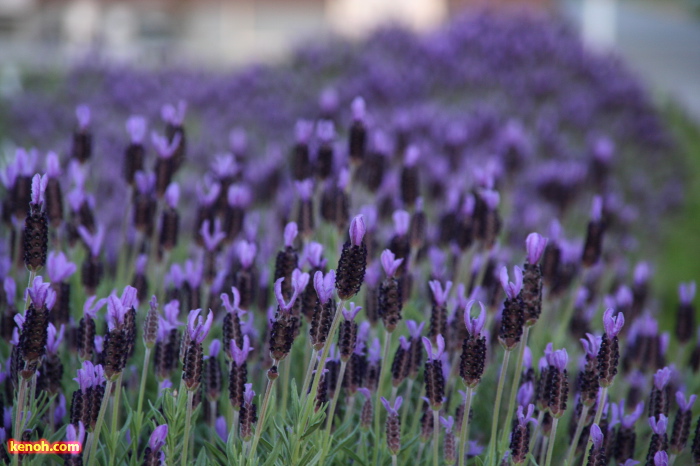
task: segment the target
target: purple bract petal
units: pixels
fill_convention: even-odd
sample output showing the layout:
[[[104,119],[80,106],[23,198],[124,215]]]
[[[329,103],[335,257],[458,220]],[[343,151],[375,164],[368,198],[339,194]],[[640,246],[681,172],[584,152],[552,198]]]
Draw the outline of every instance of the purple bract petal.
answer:
[[[594,424],[591,426],[590,433],[591,437],[596,449],[598,450],[602,447],[604,440],[604,435],[600,428],[598,424]]]
[[[686,412],[693,408],[692,407],[697,397],[695,394],[691,395],[687,400],[684,395],[680,390],[676,394],[676,400],[678,404],[681,411]]]
[[[499,276],[500,281],[503,288],[506,294],[509,299],[515,299],[518,295],[522,288],[523,278],[522,271],[519,267],[515,266],[514,271],[515,282],[509,282],[509,278],[508,274],[507,267],[504,266],[500,271]]]
[[[362,215],[358,215],[353,218],[350,225],[349,229],[349,233],[351,245],[356,246],[361,246],[364,236],[366,232],[366,226]]]
[[[471,300],[467,304],[465,308],[464,318],[464,322],[468,332],[475,337],[479,337],[483,329],[485,323],[486,317],[486,310],[484,304],[480,301]],[[479,315],[475,318],[471,319],[471,309],[475,303],[478,303],[480,307],[480,311]]]
[[[364,121],[366,114],[366,106],[365,102],[363,98],[359,96],[352,100],[351,107],[351,111],[353,120],[358,121]]]
[[[392,217],[394,224],[395,233],[398,237],[407,234],[410,224],[410,215],[407,211],[403,210],[398,210],[393,213]]]
[[[690,305],[695,297],[696,291],[696,281],[692,281],[687,283],[681,283],[678,288],[679,297],[682,304],[686,305]]]
[[[380,257],[380,261],[383,268],[385,272],[388,277],[393,277],[399,267],[403,262],[403,258],[399,259],[395,259],[395,255],[390,249],[385,249],[382,253]]]
[[[296,222],[290,222],[285,226],[284,233],[284,242],[286,247],[293,247],[293,243],[298,233],[298,228]]]
[[[132,144],[142,144],[146,134],[147,129],[147,125],[146,120],[143,116],[137,115],[133,115],[127,119],[126,126],[126,130],[129,135],[130,140]]]
[[[527,238],[526,242],[527,260],[529,264],[536,264],[540,259],[547,245],[548,239],[544,237],[537,233],[530,233]]]
[[[603,318],[603,322],[605,331],[608,337],[612,339],[619,334],[623,326],[625,321],[622,312],[618,313],[616,317],[613,317],[614,310],[612,308],[608,308],[605,312]]]
[[[649,420],[648,420],[653,432],[658,435],[665,435],[667,427],[668,419],[664,414],[659,414],[658,420],[654,417],[649,417]]]
[[[151,435],[149,439],[149,446],[153,452],[159,451],[165,444],[168,431],[168,426],[166,423],[155,428]]]
[[[343,315],[346,320],[349,321],[353,321],[356,316],[362,309],[362,307],[354,305],[356,304],[352,302],[350,304],[350,309],[348,310],[347,311],[344,307],[342,310]]]
[[[672,370],[668,367],[663,367],[665,368],[659,370],[654,374],[653,378],[654,382],[654,386],[659,390],[663,390],[668,383],[672,374]]]
[[[439,281],[435,280],[429,282],[429,286],[432,292],[434,299],[438,306],[444,306],[447,301],[448,294],[452,286],[452,282],[450,281],[447,282],[444,289]]]

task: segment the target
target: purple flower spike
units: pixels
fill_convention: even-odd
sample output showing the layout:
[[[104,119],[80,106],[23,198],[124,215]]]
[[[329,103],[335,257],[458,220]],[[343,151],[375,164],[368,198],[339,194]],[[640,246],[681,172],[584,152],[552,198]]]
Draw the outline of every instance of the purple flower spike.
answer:
[[[107,303],[107,299],[105,298],[98,300],[95,304],[95,300],[98,298],[96,296],[92,296],[87,299],[84,305],[83,311],[85,316],[88,316],[95,320],[98,311]]]
[[[46,346],[47,351],[51,354],[57,354],[58,348],[64,337],[65,326],[63,324],[60,326],[60,330],[57,330],[55,326],[51,323],[49,323],[48,330],[48,334]]]
[[[159,135],[155,132],[151,132],[151,141],[156,150],[157,154],[161,158],[167,159],[172,157],[179,146],[181,139],[181,134],[177,132],[170,143],[167,138]]]
[[[663,414],[659,414],[658,420],[654,417],[649,417],[649,424],[653,432],[658,435],[665,435],[667,428],[668,418]]]
[[[548,241],[548,239],[544,237],[537,233],[530,233],[527,238],[526,242],[527,260],[529,264],[533,265],[537,263],[540,259],[544,251]]]
[[[355,303],[351,302],[350,305],[350,309],[348,310],[347,311],[344,307],[342,310],[343,315],[346,320],[349,321],[353,321],[357,314],[362,310],[362,306],[356,306]]]
[[[591,426],[590,433],[591,437],[596,449],[598,450],[602,447],[604,440],[604,435],[600,428],[598,424],[594,424]]]
[[[180,195],[180,189],[178,183],[173,182],[168,185],[164,195],[165,199],[168,206],[173,209],[176,209],[179,201]]]
[[[325,268],[326,262],[323,258],[323,247],[320,243],[314,242],[310,242],[307,246],[305,250],[304,259],[312,268],[316,268],[320,269]]]
[[[200,316],[201,309],[191,310],[188,317],[188,330],[191,340],[201,344],[209,333],[213,322],[213,312],[210,310],[205,322],[201,314]]]
[[[333,122],[329,120],[322,120],[317,123],[316,131],[316,135],[322,143],[331,143],[335,137],[335,127]]]
[[[523,384],[518,390],[516,398],[517,402],[520,407],[526,406],[530,404],[534,397],[534,384],[530,381]]]
[[[226,418],[222,415],[216,419],[215,428],[217,434],[221,440],[225,443],[228,438],[228,427],[226,422]]]
[[[669,464],[669,457],[666,451],[659,451],[655,453],[654,458],[654,466],[668,466]]]
[[[440,419],[441,424],[445,427],[447,433],[453,432],[452,431],[454,424],[454,419],[451,415],[447,418],[445,418],[441,416]]]
[[[481,333],[485,324],[486,316],[486,310],[484,304],[480,301],[471,300],[467,304],[465,308],[464,318],[464,322],[468,332],[473,336],[476,337],[480,336]],[[479,315],[475,318],[471,318],[471,309],[475,303],[478,303],[480,307],[480,311]]]
[[[66,441],[73,442],[78,442],[83,443],[85,436],[85,428],[83,422],[79,420],[77,431],[74,424],[68,424],[66,431]]]
[[[76,107],[76,117],[78,122],[78,126],[81,131],[86,130],[90,123],[91,117],[91,112],[90,108],[86,105],[80,105]]]
[[[518,406],[517,415],[518,421],[521,426],[525,426],[529,421],[537,425],[537,421],[535,417],[533,417],[535,408],[534,404],[528,404],[526,413],[523,405]]]
[[[249,404],[252,403],[253,399],[255,396],[255,392],[252,388],[252,383],[248,383],[244,384],[244,401]]]
[[[370,345],[368,351],[368,363],[375,364],[381,361],[381,344],[378,338],[374,338],[374,339]]]
[[[14,305],[15,301],[16,291],[16,284],[13,278],[9,276],[6,276],[3,282],[3,287],[6,296],[6,300],[9,305]]]
[[[297,120],[295,127],[295,132],[296,142],[302,144],[308,144],[309,141],[313,132],[313,122],[306,120]]]
[[[78,226],[78,231],[82,239],[85,243],[91,253],[92,257],[97,258],[99,255],[105,235],[105,231],[102,225],[97,225],[97,230],[94,235],[82,225]]]
[[[407,211],[403,210],[398,210],[393,213],[392,217],[394,223],[395,233],[398,237],[407,234],[410,224],[410,215]]]
[[[147,130],[147,125],[146,120],[143,116],[137,115],[133,115],[127,119],[126,126],[126,130],[129,135],[132,144],[142,144]]]
[[[216,358],[218,355],[220,351],[221,347],[221,342],[219,339],[215,339],[213,340],[212,340],[209,346],[209,357],[212,358]]]
[[[222,240],[227,236],[222,230],[221,221],[218,217],[214,222],[214,231],[212,235],[210,232],[210,222],[208,219],[203,221],[200,229],[200,233],[202,237],[205,247],[209,252],[213,252],[217,247]]]
[[[364,99],[359,96],[352,101],[351,106],[351,111],[353,120],[363,122],[366,116],[366,105]]]
[[[292,287],[298,294],[302,293],[308,284],[311,276],[307,273],[303,273],[299,268],[293,270],[292,275]]]
[[[56,298],[56,295],[49,282],[45,283],[44,284],[42,276],[36,276],[32,284],[27,290],[31,300],[38,309],[45,305],[50,310],[55,302]]]
[[[281,311],[288,312],[291,310],[298,295],[297,288],[293,285],[294,291],[292,296],[287,303],[283,298],[282,287],[282,282],[286,279],[283,277],[277,280],[274,285],[274,290],[276,298]]]
[[[254,243],[250,243],[244,240],[238,243],[237,250],[239,258],[241,265],[244,269],[249,269],[253,265],[257,251],[257,247]]]
[[[253,197],[248,187],[243,185],[238,184],[234,184],[229,186],[227,196],[229,205],[232,207],[238,207],[243,209],[249,206],[252,201]]]
[[[250,352],[253,351],[253,347],[251,347],[250,342],[248,335],[243,335],[243,343],[241,349],[237,345],[235,339],[230,340],[230,347],[233,360],[239,367],[244,365]]]
[[[621,416],[621,423],[623,427],[628,428],[632,428],[634,424],[635,424],[642,414],[644,410],[644,402],[639,402],[636,406],[633,412],[626,416]]]
[[[445,341],[442,335],[438,334],[436,338],[437,347],[433,348],[432,344],[429,338],[425,337],[422,337],[422,340],[427,353],[428,358],[434,361],[440,359],[445,349]]]
[[[332,296],[335,289],[335,270],[330,270],[325,276],[321,271],[317,271],[314,276],[314,287],[320,302],[323,304],[327,303]]]
[[[585,352],[591,358],[596,358],[598,353],[599,348],[602,340],[601,337],[597,337],[589,333],[586,333],[586,339],[580,339]]]
[[[352,246],[360,246],[362,242],[367,229],[362,215],[358,215],[353,218],[350,225],[349,230],[350,241]]]
[[[32,179],[31,188],[31,200],[32,204],[37,205],[43,204],[44,200],[44,194],[48,181],[48,177],[45,173],[44,175],[35,174]]]
[[[390,403],[390,402],[383,397],[381,397],[381,401],[388,413],[396,416],[397,415],[403,400],[401,396],[399,396],[395,399],[393,407]]]
[[[636,265],[634,272],[634,283],[637,285],[642,285],[648,281],[651,275],[652,271],[650,266],[648,262],[641,262]]]
[[[433,294],[433,296],[438,306],[444,306],[447,301],[448,294],[452,286],[452,281],[447,281],[444,289],[439,281],[434,280],[429,282],[429,286]]]
[[[696,281],[685,283],[681,283],[678,288],[679,296],[681,303],[685,305],[690,305],[695,297],[696,291]]]
[[[684,412],[691,410],[694,403],[697,397],[695,394],[691,395],[687,400],[682,392],[678,391],[676,394],[676,400],[678,404],[681,411]]]
[[[294,222],[290,222],[285,226],[284,233],[284,242],[286,247],[293,247],[293,243],[298,234],[298,225]]]
[[[550,365],[556,367],[560,371],[565,370],[568,363],[568,356],[567,352],[565,348],[559,350],[553,351],[547,355],[547,360]]]
[[[492,190],[483,190],[480,194],[480,196],[484,201],[489,209],[491,211],[495,210],[498,206],[500,202],[500,195],[498,191]]]
[[[411,167],[415,166],[418,161],[420,157],[420,151],[416,145],[410,145],[406,150],[404,157],[404,166]]]
[[[183,124],[187,108],[187,104],[184,100],[180,100],[176,107],[170,104],[164,105],[161,109],[161,117],[164,122],[169,123],[176,126],[180,126]]]
[[[515,282],[509,282],[508,270],[504,265],[500,271],[499,278],[502,286],[506,294],[509,299],[515,299],[521,291],[523,282],[523,277],[522,270],[517,266],[514,267],[514,274]]]
[[[198,183],[196,186],[196,192],[199,203],[205,206],[210,206],[218,199],[221,189],[221,185],[215,182],[206,185],[206,187]]]
[[[657,371],[653,376],[654,382],[655,387],[659,390],[663,390],[668,383],[672,374],[672,370],[668,367],[664,367],[664,368]]]
[[[314,186],[313,179],[310,178],[302,181],[296,181],[295,184],[299,197],[304,201],[310,200],[313,193]]]
[[[124,322],[124,318],[129,308],[123,305],[121,300],[117,296],[113,294],[107,298],[107,318],[108,326],[110,331],[122,326]]]
[[[603,322],[605,331],[608,337],[611,339],[617,336],[620,332],[623,326],[625,321],[622,312],[618,313],[616,317],[613,318],[614,309],[608,308],[605,312],[603,318]]]
[[[603,204],[603,200],[601,196],[595,196],[592,202],[590,216],[592,222],[598,222],[602,220]]]
[[[380,261],[385,272],[388,277],[393,277],[399,267],[402,263],[404,259],[395,259],[395,255],[390,249],[385,249],[382,253],[380,257]]]
[[[523,367],[527,369],[533,368],[532,367],[532,352],[529,346],[525,346],[523,354]]]
[[[149,442],[149,446],[154,452],[159,450],[165,445],[168,432],[168,426],[166,423],[155,428],[150,437]]]
[[[63,252],[56,253],[55,251],[48,254],[47,263],[47,272],[52,282],[59,283],[68,279],[77,269],[76,265],[68,260]]]
[[[409,331],[409,333],[412,339],[420,338],[423,329],[425,325],[425,322],[421,322],[420,324],[413,320],[407,320],[406,325]]]
[[[47,152],[46,165],[46,173],[49,178],[58,178],[62,174],[58,155],[52,151]]]

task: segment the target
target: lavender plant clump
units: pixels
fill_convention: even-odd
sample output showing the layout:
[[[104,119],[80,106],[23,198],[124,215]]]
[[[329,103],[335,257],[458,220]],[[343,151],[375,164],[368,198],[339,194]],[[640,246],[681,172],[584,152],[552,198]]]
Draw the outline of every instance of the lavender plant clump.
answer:
[[[3,229],[0,234],[0,402],[5,414],[0,439],[80,441],[82,453],[50,457],[65,464],[298,464],[628,464],[700,464],[700,419],[693,417],[700,346],[695,317],[695,276],[679,286],[679,303],[662,303],[652,294],[653,258],[640,246],[654,236],[653,219],[678,202],[673,164],[667,162],[673,145],[642,89],[615,60],[589,54],[567,28],[549,17],[481,13],[461,18],[424,38],[387,28],[358,46],[338,42],[301,48],[285,66],[255,66],[227,76],[180,69],[153,71],[87,64],[70,71],[58,86],[58,102],[39,89],[10,98],[8,137],[20,145],[0,168]],[[1,444],[0,457],[5,463],[27,461]]]

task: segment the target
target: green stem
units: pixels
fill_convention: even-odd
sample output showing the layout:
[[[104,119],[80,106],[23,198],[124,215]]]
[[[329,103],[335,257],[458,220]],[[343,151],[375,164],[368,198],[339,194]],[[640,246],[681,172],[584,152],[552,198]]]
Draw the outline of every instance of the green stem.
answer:
[[[512,383],[511,388],[508,406],[506,413],[506,420],[501,438],[501,444],[505,444],[508,440],[509,432],[508,426],[510,426],[513,418],[517,394],[522,373],[522,369],[525,347],[526,349],[530,327],[525,325],[519,346],[514,375],[514,379]]]
[[[188,456],[189,440],[191,423],[193,407],[194,390],[187,390],[186,418],[185,423],[185,428],[183,438],[183,450],[181,458],[181,466],[187,466]]]
[[[24,407],[28,382],[28,381],[20,375],[20,383],[18,395],[18,399],[16,407],[15,416],[14,433],[13,438],[17,440],[21,439],[21,423]],[[19,460],[19,456],[16,453],[13,457],[13,464],[18,464]]]
[[[312,348],[310,361],[308,366],[302,388],[301,394],[301,398],[305,400],[309,387],[309,386],[315,365],[316,360],[318,356],[318,351]]]
[[[460,435],[461,435],[459,449],[459,466],[464,466],[467,452],[467,448],[469,433],[468,434],[469,426],[469,415],[471,408],[472,388],[467,386],[466,389],[466,394],[465,407],[463,416],[462,421]]]
[[[113,404],[112,423],[112,448],[110,454],[110,459],[109,464],[114,464],[117,448],[117,444],[119,436],[119,431],[117,427],[118,423],[120,398],[122,381],[122,375],[121,372],[116,382],[115,393]]]
[[[495,449],[497,432],[500,410],[500,406],[507,373],[508,361],[509,363],[510,350],[505,350],[501,372],[500,373],[493,413],[491,430],[491,434],[489,442],[488,455],[489,464],[495,465],[497,462]]]
[[[411,396],[414,382],[414,378],[409,378],[408,381],[405,392],[402,405],[401,416],[400,415],[401,426],[404,426],[405,418],[408,408],[411,403]]]
[[[262,435],[263,427],[264,427],[267,410],[269,404],[269,400],[272,392],[274,383],[276,379],[269,379],[268,377],[268,381],[260,415],[259,420],[257,424],[255,433],[253,441],[249,455],[249,459],[253,459],[255,455],[257,446]],[[274,360],[272,364],[278,366],[279,362]]]
[[[289,384],[291,368],[291,358],[286,358],[282,363],[282,382],[280,387],[282,391],[282,401],[280,413],[287,413],[287,407],[290,389]]]
[[[145,347],[144,360],[141,377],[139,391],[139,395],[137,405],[136,415],[140,418],[143,405],[143,401],[145,393],[146,382],[148,377],[148,371],[150,360],[151,347]],[[137,437],[138,439],[138,432]]]
[[[85,463],[89,466],[93,466],[96,460],[95,456],[99,441],[101,430],[112,389],[115,382],[108,379],[105,388],[104,396],[101,403],[100,409],[93,433],[93,438],[91,444],[86,448],[85,457]]]
[[[375,397],[374,424],[375,440],[373,460],[372,464],[376,466],[379,456],[379,447],[381,435],[380,426],[380,399],[382,380],[384,369],[388,364],[389,350],[390,349],[392,333],[386,330],[385,335],[383,354],[380,366]]]
[[[396,455],[392,455],[392,466],[397,466],[398,462],[397,464],[397,457]]]
[[[319,385],[325,363],[329,353],[331,343],[327,341],[323,348],[318,366],[321,370],[317,371],[315,376],[311,376],[312,384],[311,389],[306,399],[302,413],[297,425],[297,438],[293,450],[292,459],[294,463],[297,459],[297,455],[301,446],[301,432],[305,427],[315,400]],[[332,337],[337,333],[341,315],[341,310],[345,304],[345,300],[340,300],[336,308],[333,321],[328,335]]]
[[[537,438],[538,435],[544,418],[545,412],[544,410],[540,410],[538,416],[536,425],[532,436],[531,437],[528,450],[531,452],[533,452]]]
[[[559,419],[558,417],[554,417],[553,420],[549,440],[547,450],[547,454],[544,466],[548,466],[551,464],[553,453],[557,428]]]
[[[439,466],[439,435],[440,427],[439,414],[439,410],[433,410],[433,466]]]
[[[345,361],[341,361],[341,364],[335,390],[333,396],[327,418],[326,427],[326,431],[324,435],[323,449],[319,464],[324,464],[324,462],[331,439],[331,433],[334,416],[338,401],[347,364]]]
[[[599,425],[606,402],[608,387],[606,386],[600,391],[600,395],[594,421],[593,423]],[[584,459],[583,464],[587,464],[591,446],[593,445],[593,437],[589,435],[589,439],[585,448],[584,453]]]
[[[589,407],[588,405],[583,405],[582,411],[578,421],[575,433],[566,458],[566,464],[571,466],[573,459],[574,455],[579,442],[580,437],[586,422],[586,419],[588,415]]]

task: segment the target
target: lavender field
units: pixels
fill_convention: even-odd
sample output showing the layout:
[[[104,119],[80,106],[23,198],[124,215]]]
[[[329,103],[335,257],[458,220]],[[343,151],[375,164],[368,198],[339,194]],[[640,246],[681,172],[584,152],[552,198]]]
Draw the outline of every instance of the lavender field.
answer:
[[[694,404],[699,389],[700,343],[696,315],[696,188],[686,153],[700,147],[699,133],[679,113],[655,109],[648,92],[617,58],[589,53],[568,25],[549,15],[477,13],[464,16],[425,36],[386,27],[359,44],[337,40],[306,44],[281,65],[256,65],[228,73],[186,68],[148,69],[103,63],[96,56],[66,72],[48,71],[29,75],[25,92],[7,98],[0,112],[2,226],[0,230],[0,398],[4,411],[0,457],[11,464],[248,464],[671,465],[700,464],[700,424]],[[15,455],[7,447],[7,439],[80,441],[81,454]]]

